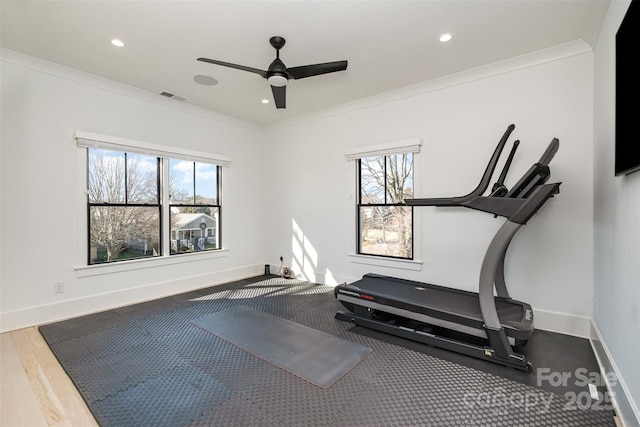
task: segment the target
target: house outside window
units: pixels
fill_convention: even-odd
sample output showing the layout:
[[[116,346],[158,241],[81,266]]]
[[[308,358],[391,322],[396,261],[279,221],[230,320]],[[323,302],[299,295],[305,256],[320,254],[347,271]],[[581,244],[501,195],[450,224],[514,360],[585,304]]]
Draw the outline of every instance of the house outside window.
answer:
[[[358,227],[357,248],[357,254],[407,259],[413,259],[413,209],[403,203],[405,198],[412,198],[414,194],[413,161],[413,151],[403,153],[357,158],[358,189],[357,216]]]
[[[221,168],[217,165],[173,159],[169,159],[171,246],[171,255],[178,254],[220,249],[220,186]]]

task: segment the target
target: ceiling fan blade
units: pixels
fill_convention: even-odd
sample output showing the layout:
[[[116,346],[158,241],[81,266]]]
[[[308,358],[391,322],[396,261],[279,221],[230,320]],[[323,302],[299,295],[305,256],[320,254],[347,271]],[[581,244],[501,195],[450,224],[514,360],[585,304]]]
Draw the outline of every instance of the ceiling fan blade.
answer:
[[[281,109],[287,108],[286,107],[286,86],[282,86],[278,87],[274,86],[271,86],[276,108]]]
[[[291,78],[298,79],[315,76],[323,74],[346,70],[348,62],[345,60],[341,61],[338,61],[318,64],[303,66],[288,68],[287,72]]]
[[[246,71],[258,74],[264,78],[267,78],[267,71],[245,66],[235,64],[206,58],[197,58],[198,61],[214,64]]]

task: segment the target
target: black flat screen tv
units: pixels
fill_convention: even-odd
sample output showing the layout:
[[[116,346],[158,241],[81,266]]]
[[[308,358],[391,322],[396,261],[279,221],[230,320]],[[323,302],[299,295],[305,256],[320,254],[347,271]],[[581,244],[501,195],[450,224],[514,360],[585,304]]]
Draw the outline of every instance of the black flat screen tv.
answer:
[[[616,35],[616,73],[615,130],[615,176],[628,174],[640,170],[640,69],[638,65],[640,57],[640,0],[632,0]]]

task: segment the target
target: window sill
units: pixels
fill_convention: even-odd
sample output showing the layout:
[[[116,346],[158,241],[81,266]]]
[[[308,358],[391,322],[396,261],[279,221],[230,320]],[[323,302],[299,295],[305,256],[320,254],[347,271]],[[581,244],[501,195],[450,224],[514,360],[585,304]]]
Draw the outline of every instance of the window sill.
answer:
[[[384,267],[416,271],[421,271],[423,262],[424,261],[418,260],[395,259],[349,253],[348,255],[350,259],[350,262],[354,263],[378,266],[379,267]]]
[[[199,261],[224,257],[228,256],[229,249],[220,249],[218,250],[196,253],[166,256],[125,261],[106,264],[101,264],[75,267],[76,277],[81,278],[144,269]]]

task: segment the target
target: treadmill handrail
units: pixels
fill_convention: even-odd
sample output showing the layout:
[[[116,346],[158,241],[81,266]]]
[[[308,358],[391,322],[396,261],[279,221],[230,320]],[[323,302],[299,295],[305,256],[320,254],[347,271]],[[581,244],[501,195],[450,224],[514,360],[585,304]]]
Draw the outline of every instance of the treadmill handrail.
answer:
[[[463,196],[447,198],[423,198],[405,199],[405,203],[409,206],[454,206],[462,204],[466,201],[482,195],[487,189],[498,162],[500,156],[509,137],[515,128],[515,124],[511,124],[507,128],[497,145],[478,185],[471,193]]]
[[[559,148],[559,141],[557,138],[553,138],[552,140],[538,162],[539,163],[543,165],[548,165],[555,155]]]
[[[531,166],[531,167],[507,193],[504,197],[520,197],[524,198],[529,197],[530,193],[535,187],[546,183],[550,176],[550,169],[548,165],[559,148],[559,141],[557,138],[553,138],[549,144],[538,162]]]
[[[495,197],[502,197],[508,193],[508,189],[505,187],[504,182],[520,142],[519,140],[515,140],[513,144],[512,148],[504,165],[501,173],[498,179],[494,184],[492,188],[490,196]]]
[[[515,128],[515,124],[510,124],[507,128],[499,142],[487,166],[479,184],[472,192],[462,197],[465,198],[480,196],[485,193],[490,183],[491,178],[495,170],[500,156],[509,137]]]
[[[526,198],[509,198],[503,197],[499,198],[487,196],[478,197],[467,202],[463,206],[469,208],[490,213],[507,218],[513,222],[524,224],[537,212],[548,199],[559,193],[559,188],[562,182],[554,183],[537,186]]]
[[[553,137],[539,162],[532,165],[504,197],[484,196],[480,195],[472,197],[436,198],[406,200],[408,205],[417,206],[458,206],[486,212],[508,218],[513,222],[526,223],[548,199],[559,192],[560,183],[546,184],[550,176],[550,169],[547,164],[559,149],[559,140]]]

